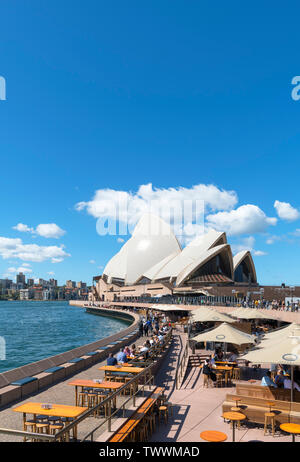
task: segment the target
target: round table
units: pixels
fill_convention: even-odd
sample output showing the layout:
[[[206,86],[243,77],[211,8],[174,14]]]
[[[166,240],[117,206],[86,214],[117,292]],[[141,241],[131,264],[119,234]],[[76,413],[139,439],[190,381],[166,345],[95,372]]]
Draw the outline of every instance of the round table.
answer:
[[[206,430],[208,431],[203,431],[200,435],[201,438],[206,441],[213,442],[223,442],[227,440],[227,436],[225,433],[217,431],[211,430]]]
[[[246,419],[246,416],[243,414],[239,412],[227,412],[223,413],[222,417],[225,419],[232,421],[232,427],[233,431],[232,436],[232,441],[235,442],[235,422],[240,421]]]
[[[292,435],[292,441],[295,442],[295,434],[300,434],[300,426],[299,424],[289,423],[285,423],[280,425],[280,429],[288,433],[291,433]]]

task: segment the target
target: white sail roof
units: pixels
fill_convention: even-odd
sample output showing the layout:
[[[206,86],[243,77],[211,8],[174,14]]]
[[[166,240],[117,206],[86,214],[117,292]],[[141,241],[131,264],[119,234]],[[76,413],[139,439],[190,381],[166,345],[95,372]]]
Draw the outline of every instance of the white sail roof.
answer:
[[[190,265],[194,263],[199,261],[199,259],[203,259],[205,254],[219,242],[223,245],[227,242],[226,239],[225,233],[218,232],[211,229],[207,234],[202,235],[196,238],[188,245],[183,249],[181,253],[177,255],[172,259],[161,267],[154,275],[153,279],[157,280],[167,278],[171,278],[176,277]]]
[[[173,256],[181,252],[181,248],[175,236],[172,231],[170,226],[158,217],[150,214],[146,214],[139,221],[130,239],[125,243],[121,249],[108,263],[104,269],[103,274],[108,277],[108,282],[115,278],[124,280],[124,284],[135,284],[144,274],[149,269],[169,256]]]

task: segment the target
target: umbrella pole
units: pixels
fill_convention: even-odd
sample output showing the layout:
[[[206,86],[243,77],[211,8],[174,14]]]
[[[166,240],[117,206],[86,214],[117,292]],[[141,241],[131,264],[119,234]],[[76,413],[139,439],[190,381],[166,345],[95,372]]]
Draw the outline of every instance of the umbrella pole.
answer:
[[[291,402],[295,401],[294,400],[294,367],[292,364],[291,369]]]

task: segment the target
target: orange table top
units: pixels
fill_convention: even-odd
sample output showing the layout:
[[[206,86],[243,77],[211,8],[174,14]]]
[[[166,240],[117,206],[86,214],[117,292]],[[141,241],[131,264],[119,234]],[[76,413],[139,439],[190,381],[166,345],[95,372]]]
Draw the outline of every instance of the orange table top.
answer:
[[[43,403],[28,402],[21,405],[13,409],[13,411],[31,414],[39,414],[52,416],[63,417],[69,417],[76,418],[88,409],[87,407],[72,406],[66,405],[56,404],[52,404],[53,407],[50,409],[44,409],[42,406]]]
[[[289,433],[300,434],[300,425],[298,424],[288,423],[284,423],[280,425],[280,428],[284,431],[285,431]]]
[[[124,366],[119,367],[113,366],[109,366],[105,365],[107,366],[102,366],[98,369],[100,370],[118,372],[125,372],[139,374],[137,373],[143,372],[144,368],[136,367],[130,366],[132,367]]]
[[[233,369],[233,367],[225,366],[217,366],[215,367],[211,367],[212,371],[215,370],[220,370],[229,371]],[[201,369],[203,368],[203,364],[202,364],[198,367]]]
[[[201,433],[200,436],[203,440],[211,442],[222,442],[227,440],[227,436],[225,433],[217,431],[208,430]]]
[[[226,419],[236,421],[243,420],[247,417],[243,414],[238,412],[226,412],[224,413],[223,413],[222,417]]]
[[[125,384],[118,382],[114,382],[104,381],[100,383],[96,383],[92,380],[86,380],[78,379],[68,383],[68,385],[75,386],[89,387],[96,388],[109,389],[114,390],[122,387]]]

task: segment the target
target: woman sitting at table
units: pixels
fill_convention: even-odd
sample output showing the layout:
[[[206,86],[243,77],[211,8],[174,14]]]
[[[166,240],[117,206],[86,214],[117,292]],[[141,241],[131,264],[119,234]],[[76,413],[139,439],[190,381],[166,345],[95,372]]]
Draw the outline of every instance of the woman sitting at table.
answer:
[[[131,351],[129,347],[130,346],[125,346],[124,350],[124,354],[125,353],[127,357],[130,356],[131,356]]]
[[[137,352],[136,347],[136,346],[134,343],[131,348],[131,355],[134,356],[135,356]]]

